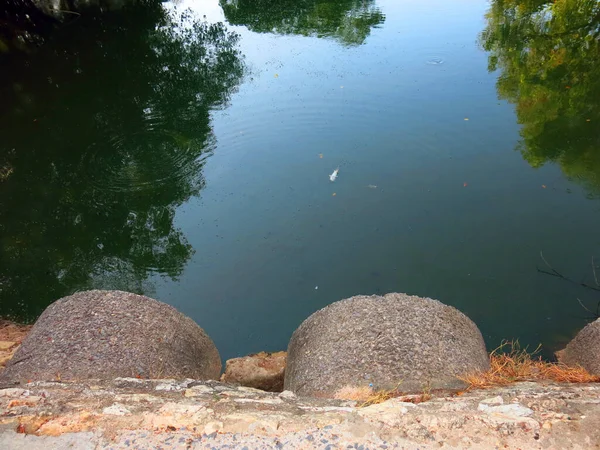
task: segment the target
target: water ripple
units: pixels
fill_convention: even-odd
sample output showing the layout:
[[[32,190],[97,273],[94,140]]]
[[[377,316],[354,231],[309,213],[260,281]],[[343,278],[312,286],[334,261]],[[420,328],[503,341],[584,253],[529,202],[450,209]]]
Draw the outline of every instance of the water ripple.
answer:
[[[150,190],[158,190],[169,184],[184,182],[194,184],[201,175],[200,170],[205,158],[212,153],[206,150],[212,148],[210,135],[202,137],[192,137],[178,131],[161,128],[159,118],[147,117],[144,130],[118,133],[114,132],[103,142],[96,142],[87,149],[82,164],[82,169],[87,175],[92,185],[101,190],[119,192],[132,192]]]

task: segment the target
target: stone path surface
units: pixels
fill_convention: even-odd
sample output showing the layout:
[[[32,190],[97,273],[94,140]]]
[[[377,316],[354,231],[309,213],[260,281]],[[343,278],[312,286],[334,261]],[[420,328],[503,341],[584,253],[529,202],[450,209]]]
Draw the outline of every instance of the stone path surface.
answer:
[[[210,381],[178,380],[143,380],[132,378],[122,378],[110,381],[89,381],[76,383],[42,382],[0,387],[0,449],[20,450],[87,449],[408,449],[600,449],[600,384],[583,385],[522,383],[489,390],[468,392],[458,396],[434,396],[430,401],[414,404],[409,397],[363,407],[351,401],[299,398],[290,392],[272,393]]]

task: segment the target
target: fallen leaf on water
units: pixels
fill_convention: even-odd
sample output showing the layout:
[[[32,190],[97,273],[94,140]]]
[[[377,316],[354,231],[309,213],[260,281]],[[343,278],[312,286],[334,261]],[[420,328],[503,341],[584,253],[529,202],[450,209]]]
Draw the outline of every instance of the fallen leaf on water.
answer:
[[[276,73],[274,76],[274,78],[278,78],[278,74]]]
[[[546,185],[542,185],[542,188],[546,189],[544,188],[548,187]]]
[[[467,187],[468,185],[467,181],[466,183],[465,181],[463,184],[463,187]]]
[[[323,154],[321,152],[319,155],[320,160],[321,159],[323,158]]]

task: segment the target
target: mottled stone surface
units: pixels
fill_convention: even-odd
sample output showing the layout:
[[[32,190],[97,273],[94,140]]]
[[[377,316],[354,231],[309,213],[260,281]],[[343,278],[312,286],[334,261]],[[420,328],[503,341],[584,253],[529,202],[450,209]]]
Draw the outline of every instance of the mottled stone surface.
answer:
[[[447,389],[460,388],[464,386],[456,377],[472,371],[486,371],[489,367],[489,359],[481,333],[475,324],[461,312],[436,300],[394,293],[383,296],[357,296],[331,304],[310,316],[294,333],[289,344],[284,388],[303,395],[330,397],[338,390],[346,386],[364,386],[372,384],[375,389],[397,388],[406,392],[421,392],[425,389]]]
[[[0,373],[8,362],[13,357],[22,341],[31,329],[31,325],[26,325],[14,323],[9,321],[0,319]]]
[[[397,398],[363,408],[349,401],[297,397],[288,391],[277,394],[210,381],[184,380],[142,380],[134,378],[121,378],[110,381],[90,380],[75,383],[37,382],[0,389],[0,449],[143,449],[152,448],[175,449],[335,449],[493,449],[595,449],[600,442],[600,385],[520,383],[505,387],[454,395],[440,394],[425,402],[414,404]]]
[[[118,291],[96,291],[80,292],[56,301],[44,311],[0,376],[0,381],[57,380],[71,380],[93,378],[104,378],[111,379],[119,376],[144,377],[192,377],[198,379],[218,379],[222,365],[219,354],[211,339],[195,322],[167,304],[139,295]]]
[[[283,386],[286,363],[286,352],[279,352],[273,353],[262,352],[238,358],[231,359],[226,362],[226,368],[224,373],[221,377],[222,382],[241,385],[271,392],[279,392],[283,391]]]
[[[584,327],[566,347],[565,349],[556,354],[561,362],[571,366],[579,365],[586,369],[591,374],[600,376],[600,319],[598,319]]]

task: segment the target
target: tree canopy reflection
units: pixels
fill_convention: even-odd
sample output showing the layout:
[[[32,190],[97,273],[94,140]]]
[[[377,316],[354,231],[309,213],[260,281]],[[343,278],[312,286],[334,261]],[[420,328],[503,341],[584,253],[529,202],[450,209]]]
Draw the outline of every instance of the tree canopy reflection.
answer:
[[[175,208],[199,192],[203,185],[202,167],[214,144],[209,115],[212,109],[223,107],[243,76],[244,62],[237,48],[238,36],[228,32],[222,24],[208,24],[186,14],[178,16],[169,13],[157,2],[117,12],[85,17],[58,32],[32,55],[19,55],[0,71],[0,135],[0,314],[33,319],[50,301],[75,290],[93,287],[119,288],[143,293],[149,273],[156,272],[177,278],[193,251],[180,230],[174,226]]]
[[[362,44],[373,28],[383,23],[386,17],[376,6],[374,0],[219,0],[227,19],[231,24],[247,26],[251,31],[285,34],[295,34],[307,36],[332,37],[347,45],[357,45]]]
[[[578,178],[594,193],[600,192],[600,2],[593,0],[493,0],[487,16],[487,26],[481,37],[483,47],[489,52],[489,70],[501,70],[497,85],[499,96],[515,104],[518,120],[522,124],[520,149],[525,159],[536,168],[549,161],[558,162],[566,175]]]

